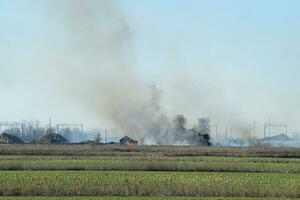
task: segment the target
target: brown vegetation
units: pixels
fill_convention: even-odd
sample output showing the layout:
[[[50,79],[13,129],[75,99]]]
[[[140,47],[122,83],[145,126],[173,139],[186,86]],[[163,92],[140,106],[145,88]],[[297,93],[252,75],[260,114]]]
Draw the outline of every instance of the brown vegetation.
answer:
[[[4,144],[0,144],[0,155],[41,155],[64,156],[106,156],[125,155],[129,156],[134,155],[150,155],[152,154],[168,156],[218,156],[253,157],[265,157],[300,158],[300,148],[284,148],[262,147],[236,148],[228,147],[202,147],[180,146],[135,146],[128,148],[128,146],[116,145],[81,145],[77,144],[71,145],[51,145],[29,144],[16,144],[12,145]]]

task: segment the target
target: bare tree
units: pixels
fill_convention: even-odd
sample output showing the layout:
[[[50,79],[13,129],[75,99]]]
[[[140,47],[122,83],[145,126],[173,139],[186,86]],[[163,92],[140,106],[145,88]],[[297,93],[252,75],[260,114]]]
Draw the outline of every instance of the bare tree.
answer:
[[[97,133],[96,137],[95,138],[95,143],[96,145],[101,143],[102,138],[101,137],[100,133]]]

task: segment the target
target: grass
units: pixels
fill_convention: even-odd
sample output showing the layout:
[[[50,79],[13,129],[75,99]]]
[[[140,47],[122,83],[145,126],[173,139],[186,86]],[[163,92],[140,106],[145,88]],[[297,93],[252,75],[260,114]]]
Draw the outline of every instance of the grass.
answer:
[[[28,155],[59,156],[125,156],[148,155],[175,156],[218,156],[251,157],[260,157],[293,158],[300,158],[300,148],[283,148],[261,147],[238,148],[224,147],[202,147],[180,146],[141,146],[131,147],[115,145],[48,145],[26,144],[12,145],[0,144],[0,155]]]
[[[232,162],[236,163],[245,162],[252,162],[257,163],[255,162],[266,163],[300,163],[300,158],[279,158],[257,157],[246,157],[212,156],[178,156],[180,157],[172,156],[165,156],[158,154],[141,155],[137,154],[138,155],[124,156],[115,155],[113,156],[41,156],[19,155],[0,155],[0,161],[7,161],[24,160],[29,161],[52,160],[111,160],[116,161],[114,160],[121,161],[170,161],[175,162],[179,161],[186,162],[228,162],[232,163]]]
[[[4,159],[0,161],[0,170],[86,170],[93,171],[97,170],[102,171],[108,170],[125,171],[184,171],[188,172],[189,171],[193,172],[197,171],[210,172],[271,172],[294,173],[300,173],[299,163],[290,161],[291,162],[279,162],[277,159],[276,162],[245,162],[244,159],[237,159],[231,162],[225,161],[221,158],[215,157],[209,161],[203,161],[191,158],[181,159],[177,159],[175,158],[164,161],[159,159],[155,160],[139,159],[117,160],[113,158],[106,157],[106,159],[93,159],[87,160],[83,158],[81,159],[69,159],[63,160],[59,157],[53,158],[44,157],[41,159],[32,158],[32,160],[28,159],[22,159],[22,157],[16,157],[18,158],[7,160]]]
[[[278,200],[281,198],[254,198],[234,197],[185,197],[0,197],[0,200],[48,200],[46,199],[55,200],[174,200],[172,199],[178,200],[182,200],[180,199],[187,200],[237,200]],[[283,199],[287,200],[291,200],[292,199],[286,198]]]
[[[131,148],[124,146],[108,145],[40,145],[22,144],[24,145],[0,145],[0,195],[0,199],[34,199],[38,200],[51,199],[55,200],[64,199],[84,199],[125,200],[129,199],[138,200],[145,200],[182,199],[189,200],[200,199],[207,200],[228,199],[245,200],[256,199],[293,198],[300,197],[300,149],[290,148],[237,148],[154,146],[139,146]],[[98,195],[102,197],[90,197]]]
[[[180,199],[187,200],[237,200],[278,200],[281,198],[255,198],[235,197],[0,197],[0,200],[49,200],[47,199],[54,200],[174,200],[172,199],[178,200],[182,200]],[[288,198],[283,198],[286,200],[291,200]]]
[[[80,196],[108,195],[127,196],[205,196],[211,196],[220,197],[224,196],[233,197],[300,197],[300,174],[268,173],[209,173],[179,172],[175,173],[169,172],[95,172],[91,171],[87,172],[83,172],[73,171],[69,172],[53,171],[49,172],[29,171],[0,171],[0,195],[5,196]]]

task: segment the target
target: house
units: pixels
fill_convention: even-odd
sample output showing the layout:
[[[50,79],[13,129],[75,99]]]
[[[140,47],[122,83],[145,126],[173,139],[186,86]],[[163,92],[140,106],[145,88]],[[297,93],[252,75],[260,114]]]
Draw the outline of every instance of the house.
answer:
[[[280,134],[278,135],[272,136],[270,137],[266,137],[259,140],[262,142],[270,142],[274,141],[283,142],[293,141],[292,139],[285,134]]]
[[[24,143],[21,139],[16,136],[5,133],[2,133],[0,136],[0,143],[3,144],[20,144]]]
[[[123,145],[137,145],[138,143],[139,142],[133,139],[128,136],[124,136],[124,137],[120,139],[119,143]]]
[[[290,146],[293,141],[293,139],[292,139],[285,134],[278,134],[280,135],[270,136],[272,137],[267,137],[260,139],[257,140],[258,144],[263,145],[280,146]]]
[[[62,136],[58,134],[47,134],[41,137],[36,140],[32,141],[32,143],[41,144],[66,144],[70,143],[67,139]]]

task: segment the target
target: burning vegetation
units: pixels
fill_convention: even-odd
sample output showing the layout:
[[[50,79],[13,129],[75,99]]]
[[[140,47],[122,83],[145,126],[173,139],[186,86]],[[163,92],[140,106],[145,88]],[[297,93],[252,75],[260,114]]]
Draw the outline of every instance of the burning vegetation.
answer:
[[[187,128],[187,120],[184,116],[184,115],[180,114],[175,117],[173,121],[173,126],[171,129],[174,136],[173,141],[174,142],[184,141],[185,142],[192,145],[209,146],[211,145],[210,138],[210,122],[209,118],[200,118],[197,125],[194,125],[194,127],[190,129]]]

